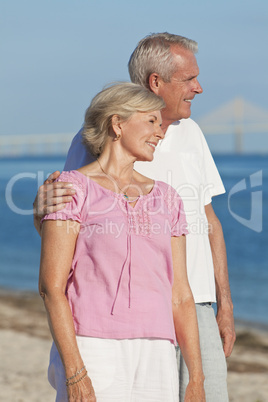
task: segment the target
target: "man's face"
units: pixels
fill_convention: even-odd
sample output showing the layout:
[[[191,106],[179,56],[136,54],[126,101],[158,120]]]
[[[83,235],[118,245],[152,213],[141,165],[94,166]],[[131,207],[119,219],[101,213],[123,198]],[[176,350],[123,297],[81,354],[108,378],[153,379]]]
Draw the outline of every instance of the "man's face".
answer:
[[[171,82],[165,82],[159,77],[159,85],[157,93],[159,95],[163,98],[166,104],[166,108],[162,110],[163,126],[167,126],[173,122],[183,118],[189,118],[191,114],[191,101],[194,99],[195,95],[204,92],[197,79],[199,72],[199,70],[195,56],[192,52],[179,46],[175,45],[170,48],[174,56],[177,68],[170,81]]]

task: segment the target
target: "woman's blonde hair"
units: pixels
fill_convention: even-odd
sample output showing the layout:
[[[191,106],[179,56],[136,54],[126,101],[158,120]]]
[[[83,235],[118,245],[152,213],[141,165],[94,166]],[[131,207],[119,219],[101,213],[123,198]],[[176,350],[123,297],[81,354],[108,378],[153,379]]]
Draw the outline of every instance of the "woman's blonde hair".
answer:
[[[136,112],[147,112],[164,109],[165,105],[163,99],[147,89],[137,84],[124,82],[122,83],[115,83],[107,87],[95,96],[92,101],[85,114],[85,118],[82,135],[83,143],[91,153],[93,156],[98,157],[103,151],[109,132],[112,122],[112,117],[117,114],[124,122]]]

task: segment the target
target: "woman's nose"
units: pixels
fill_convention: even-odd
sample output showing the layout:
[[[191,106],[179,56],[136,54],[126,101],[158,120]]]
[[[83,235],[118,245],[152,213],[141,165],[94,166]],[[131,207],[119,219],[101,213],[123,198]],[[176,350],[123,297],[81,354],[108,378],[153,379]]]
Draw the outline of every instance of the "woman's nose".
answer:
[[[160,126],[159,126],[156,132],[156,137],[162,139],[164,138],[165,134]]]

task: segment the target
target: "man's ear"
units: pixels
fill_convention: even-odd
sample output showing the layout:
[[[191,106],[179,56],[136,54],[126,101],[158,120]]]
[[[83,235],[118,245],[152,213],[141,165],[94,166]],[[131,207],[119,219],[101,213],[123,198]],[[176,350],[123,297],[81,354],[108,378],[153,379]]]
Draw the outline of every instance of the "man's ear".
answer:
[[[116,137],[120,137],[121,135],[121,125],[122,121],[119,115],[113,115],[112,118],[111,125],[114,132],[116,136]]]
[[[155,73],[151,73],[149,77],[149,87],[151,91],[158,95],[159,90],[161,82],[161,80],[159,74]]]

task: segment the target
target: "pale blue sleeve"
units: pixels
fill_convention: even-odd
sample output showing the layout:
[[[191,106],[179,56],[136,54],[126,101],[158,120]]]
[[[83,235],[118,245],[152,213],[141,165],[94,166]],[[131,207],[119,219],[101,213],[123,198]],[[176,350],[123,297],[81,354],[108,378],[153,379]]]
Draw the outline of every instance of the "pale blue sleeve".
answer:
[[[67,155],[67,157],[64,168],[64,171],[67,171],[79,169],[79,168],[95,161],[95,157],[94,157],[87,151],[85,147],[82,143],[82,139],[81,132],[82,134],[82,129],[80,129],[80,130],[73,139]]]

